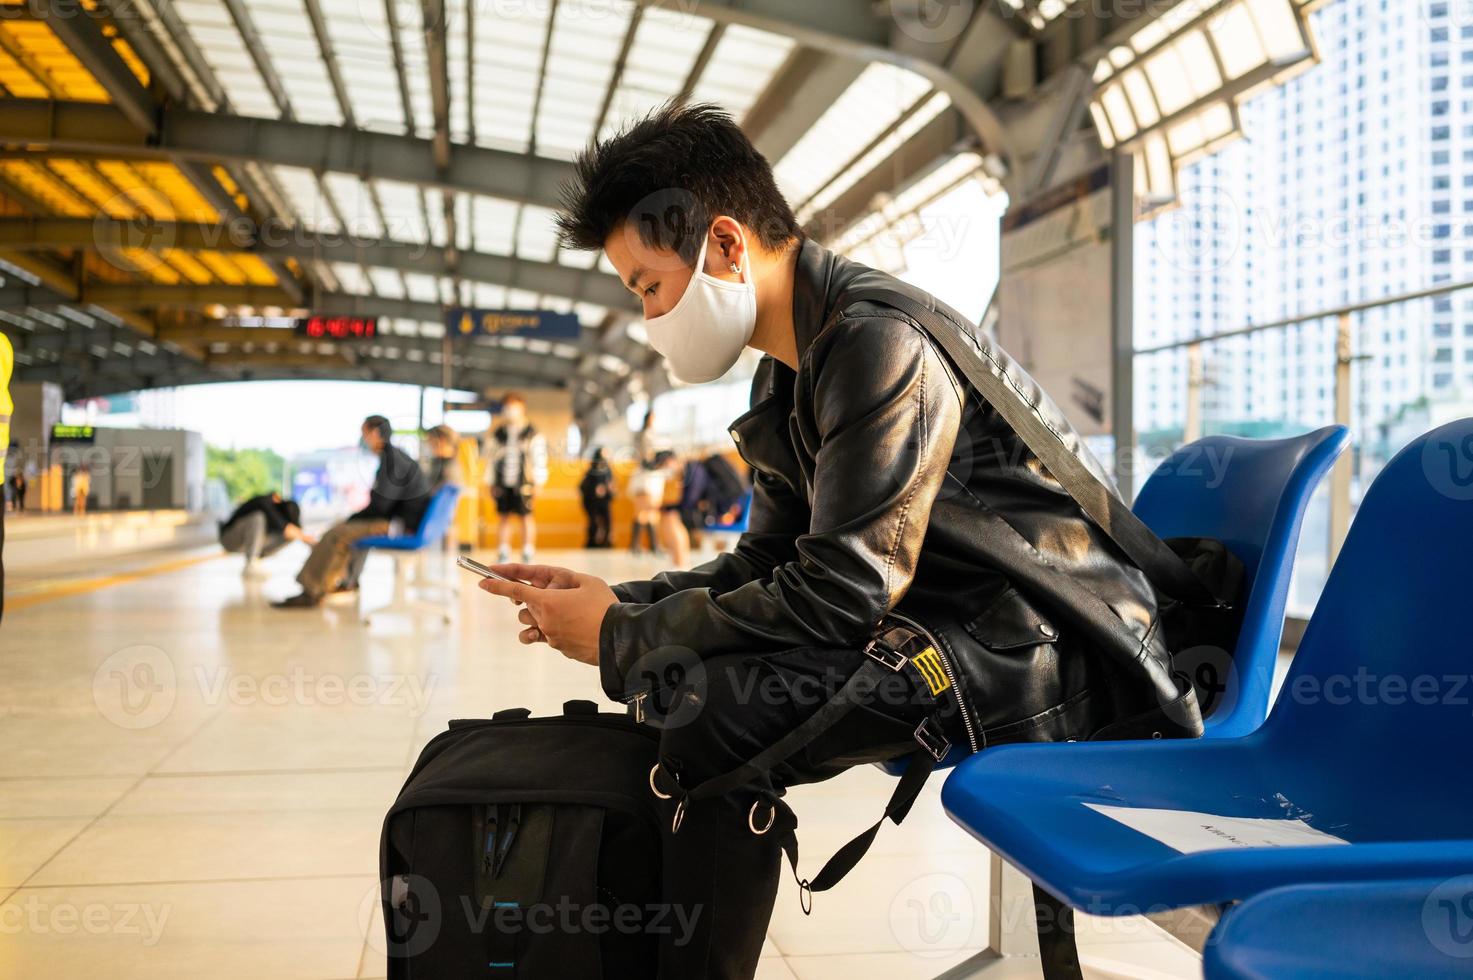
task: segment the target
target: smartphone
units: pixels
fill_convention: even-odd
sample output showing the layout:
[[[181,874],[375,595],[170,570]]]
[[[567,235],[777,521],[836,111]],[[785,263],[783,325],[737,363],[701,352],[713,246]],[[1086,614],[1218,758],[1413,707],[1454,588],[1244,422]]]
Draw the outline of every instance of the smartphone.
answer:
[[[493,578],[508,582],[515,582],[515,580],[499,574],[489,567],[467,556],[458,556],[457,563],[460,567],[477,574],[484,578]]]

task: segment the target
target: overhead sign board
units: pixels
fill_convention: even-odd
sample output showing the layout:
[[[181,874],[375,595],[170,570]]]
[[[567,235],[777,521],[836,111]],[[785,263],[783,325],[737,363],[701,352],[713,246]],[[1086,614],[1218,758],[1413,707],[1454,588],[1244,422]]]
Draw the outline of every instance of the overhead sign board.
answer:
[[[53,424],[51,431],[51,442],[95,443],[95,427],[88,425],[77,425]]]
[[[473,336],[517,336],[547,340],[575,340],[580,336],[581,328],[577,314],[538,310],[519,310],[452,307],[447,310],[445,323],[447,334],[452,337]]]
[[[293,328],[298,335],[314,339],[333,340],[348,340],[371,339],[377,336],[377,317],[331,316],[317,315],[293,319]]]

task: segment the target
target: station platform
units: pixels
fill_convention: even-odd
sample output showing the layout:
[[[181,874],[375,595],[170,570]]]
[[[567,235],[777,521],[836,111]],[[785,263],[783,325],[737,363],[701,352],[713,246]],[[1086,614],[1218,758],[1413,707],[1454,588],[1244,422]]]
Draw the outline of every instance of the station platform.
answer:
[[[267,600],[290,594],[305,548],[295,544],[266,562],[269,580],[243,581],[239,559],[209,547],[185,545],[93,557],[85,574],[16,576],[0,652],[0,977],[339,978],[385,976],[377,895],[377,847],[382,818],[423,744],[454,717],[477,717],[515,704],[551,714],[568,698],[600,698],[595,672],[543,648],[518,645],[513,606],[464,584],[447,627],[436,617],[386,617],[365,628],[352,601],[308,611],[273,611]],[[818,897],[812,917],[803,916],[792,880],[784,878],[759,978],[907,979],[942,976],[987,943],[988,854],[943,815],[936,778],[902,827],[886,826],[871,854],[837,890]],[[890,778],[864,766],[829,783],[792,791],[807,870],[874,819],[891,789]],[[1090,977],[1200,977],[1197,957],[1142,918],[1084,922],[1081,941]],[[619,580],[653,574],[662,560],[619,552],[545,551],[538,558]],[[389,601],[391,561],[375,556],[365,574],[362,603],[371,608]],[[1025,958],[1011,975],[1038,975]],[[945,922],[939,934],[921,923]]]

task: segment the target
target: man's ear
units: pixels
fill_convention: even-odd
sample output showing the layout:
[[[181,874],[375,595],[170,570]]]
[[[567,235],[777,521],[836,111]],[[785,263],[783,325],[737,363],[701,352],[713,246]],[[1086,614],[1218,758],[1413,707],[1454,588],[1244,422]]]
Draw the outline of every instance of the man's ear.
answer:
[[[713,247],[707,248],[706,274],[728,278],[734,275],[733,266],[747,268],[746,237],[745,230],[740,223],[730,216],[721,215],[714,220],[710,233],[713,237]]]

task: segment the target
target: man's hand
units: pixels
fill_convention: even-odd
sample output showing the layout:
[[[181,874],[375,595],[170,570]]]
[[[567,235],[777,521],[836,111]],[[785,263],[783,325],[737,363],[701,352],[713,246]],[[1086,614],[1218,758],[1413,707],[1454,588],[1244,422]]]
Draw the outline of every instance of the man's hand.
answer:
[[[509,598],[525,607],[518,614],[519,621],[528,627],[519,634],[520,643],[546,642],[569,659],[593,665],[597,665],[600,627],[607,609],[618,601],[608,584],[596,576],[578,573],[559,567],[510,563],[490,565],[495,572],[519,581],[507,582],[492,578],[482,579],[479,588],[492,594]]]
[[[308,534],[301,526],[294,524],[288,524],[283,532],[283,536],[289,541],[300,541],[310,546],[315,546],[317,543],[317,539],[314,535]]]

